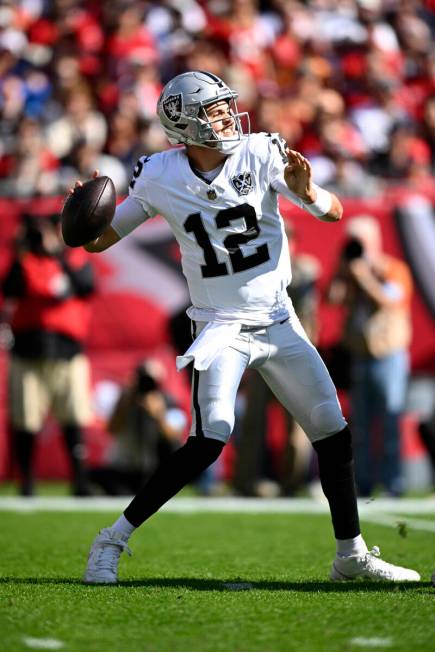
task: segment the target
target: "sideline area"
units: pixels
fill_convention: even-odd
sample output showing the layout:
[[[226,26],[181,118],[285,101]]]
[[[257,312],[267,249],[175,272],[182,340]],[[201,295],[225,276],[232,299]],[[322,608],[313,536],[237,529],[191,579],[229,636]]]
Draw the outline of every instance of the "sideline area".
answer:
[[[271,499],[232,497],[175,497],[159,510],[168,513],[190,514],[197,513],[302,514],[329,514],[328,505],[324,499],[303,498]],[[360,499],[359,504],[360,519],[364,521],[397,529],[401,536],[406,536],[409,529],[435,533],[435,497],[415,499]],[[2,496],[0,500],[0,511],[27,514],[39,512],[122,512],[130,500],[129,497],[93,497],[79,498],[64,496],[33,497],[27,498],[16,496]],[[417,518],[413,516],[421,516],[426,518]],[[432,515],[433,519],[427,518]]]
[[[328,513],[328,506],[326,501],[309,498],[283,498],[273,499],[230,497],[175,497],[162,507],[160,511],[175,513],[217,512],[238,513],[320,513]],[[26,498],[17,496],[0,496],[0,511],[24,512],[53,511],[114,512],[123,510],[129,502],[130,497],[93,497],[79,498],[64,496],[46,496]],[[361,499],[358,504],[361,516],[365,517],[377,514],[411,514],[432,515],[435,522],[435,496],[430,498],[378,499]]]

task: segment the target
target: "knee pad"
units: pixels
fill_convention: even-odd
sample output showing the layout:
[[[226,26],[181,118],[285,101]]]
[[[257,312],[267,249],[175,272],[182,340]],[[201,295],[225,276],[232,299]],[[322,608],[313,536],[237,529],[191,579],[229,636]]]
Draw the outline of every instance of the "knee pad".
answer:
[[[226,443],[230,438],[234,425],[235,420],[233,407],[225,402],[221,400],[216,402],[212,401],[202,410],[202,429],[207,438],[211,439],[215,437]]]
[[[311,423],[314,431],[320,434],[323,433],[328,436],[331,433],[336,433],[342,430],[346,427],[346,422],[343,416],[338,400],[335,397],[317,405],[312,409],[310,417]]]

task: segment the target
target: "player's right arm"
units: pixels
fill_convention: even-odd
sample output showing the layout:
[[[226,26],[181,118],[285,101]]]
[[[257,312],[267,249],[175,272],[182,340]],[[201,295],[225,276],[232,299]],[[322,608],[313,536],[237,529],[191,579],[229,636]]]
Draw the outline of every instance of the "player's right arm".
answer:
[[[151,217],[156,216],[156,211],[150,205],[147,200],[147,184],[145,163],[151,158],[143,156],[138,162],[134,170],[132,179],[129,189],[129,196],[116,207],[114,218],[111,223],[103,233],[97,238],[84,245],[85,250],[91,253],[98,253],[106,250],[115,244],[142,223]],[[96,169],[92,176],[95,178],[100,173]],[[81,185],[81,182],[77,182],[76,185]]]
[[[96,253],[104,251],[116,243],[140,224],[144,222],[148,217],[143,208],[136,198],[129,196],[116,207],[115,214],[110,226],[96,239],[83,246],[89,253]]]
[[[98,237],[83,246],[85,250],[91,253],[98,253],[104,251],[110,247],[118,242],[121,238],[111,225]]]

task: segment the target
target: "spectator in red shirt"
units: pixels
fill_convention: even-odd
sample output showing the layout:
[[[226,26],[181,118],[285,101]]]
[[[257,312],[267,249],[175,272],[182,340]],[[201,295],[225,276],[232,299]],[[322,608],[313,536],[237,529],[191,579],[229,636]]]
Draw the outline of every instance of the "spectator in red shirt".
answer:
[[[32,456],[37,435],[42,429],[50,408],[62,427],[72,470],[72,490],[75,495],[87,495],[87,483],[83,462],[82,427],[88,424],[91,416],[89,386],[89,365],[83,349],[89,318],[88,297],[94,289],[93,269],[81,250],[65,250],[58,229],[58,214],[50,217],[25,216],[23,232],[17,243],[17,252],[3,283],[4,296],[14,302],[11,325],[14,341],[11,356],[9,385],[10,395],[10,418],[16,457],[21,473],[21,495],[33,495]]]

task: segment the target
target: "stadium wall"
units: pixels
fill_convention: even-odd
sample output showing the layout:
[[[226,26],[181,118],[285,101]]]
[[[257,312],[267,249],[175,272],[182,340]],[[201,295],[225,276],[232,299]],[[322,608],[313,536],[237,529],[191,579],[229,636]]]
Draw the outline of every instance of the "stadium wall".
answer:
[[[189,408],[189,379],[187,373],[177,374],[175,367],[175,355],[168,327],[168,318],[184,309],[188,302],[187,288],[180,269],[178,248],[166,223],[160,218],[155,218],[108,251],[92,258],[98,281],[98,291],[92,299],[92,318],[87,347],[92,366],[95,419],[87,434],[88,457],[93,463],[101,460],[109,441],[103,424],[120,384],[126,381],[132,369],[143,357],[152,356],[160,358],[168,370],[166,389],[177,396],[182,406]],[[385,251],[406,260],[411,267],[416,285],[412,306],[413,336],[411,348],[413,374],[435,373],[435,339],[433,319],[435,300],[432,270],[433,261],[434,197],[427,198],[399,189],[372,200],[344,200],[345,216],[342,222],[334,225],[321,223],[284,200],[280,205],[284,218],[292,221],[296,232],[297,250],[317,256],[321,265],[320,291],[324,289],[333,272],[345,240],[344,226],[347,218],[363,214],[376,216],[381,225]],[[5,273],[10,261],[21,213],[26,212],[48,214],[61,210],[61,198],[44,198],[31,201],[0,199],[0,279]],[[0,480],[13,476],[7,422],[7,324],[8,305],[1,302],[0,347]],[[44,478],[61,478],[69,475],[56,424],[49,420],[40,441],[37,456],[37,474]],[[338,341],[343,311],[328,305],[322,299],[320,309],[320,348],[326,349]],[[414,455],[420,452],[412,442],[412,421],[408,417],[404,431],[406,454]]]

